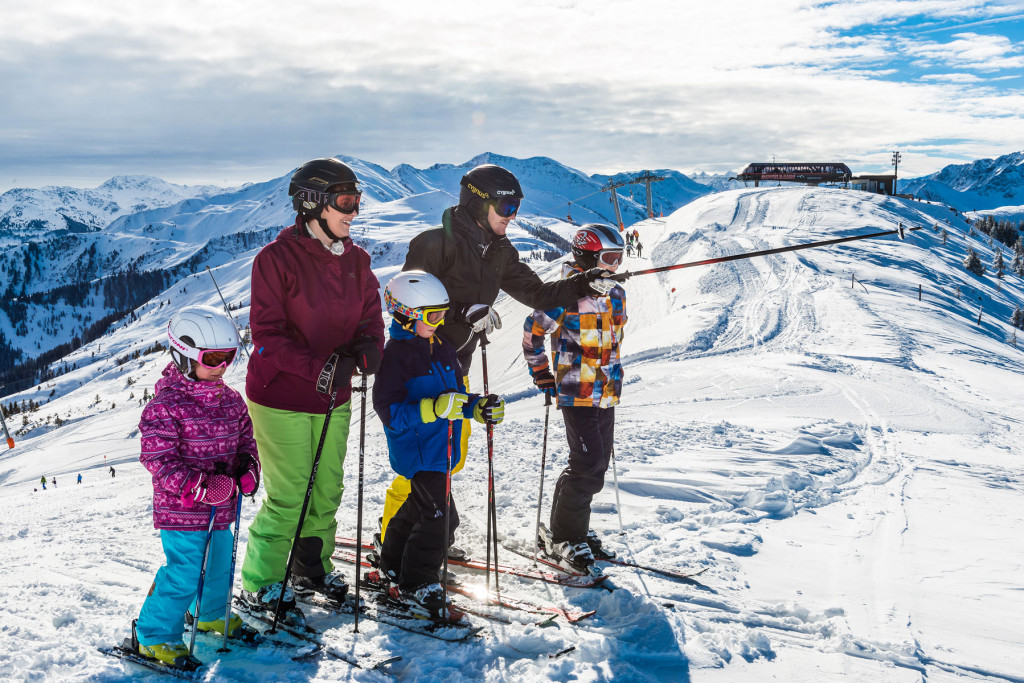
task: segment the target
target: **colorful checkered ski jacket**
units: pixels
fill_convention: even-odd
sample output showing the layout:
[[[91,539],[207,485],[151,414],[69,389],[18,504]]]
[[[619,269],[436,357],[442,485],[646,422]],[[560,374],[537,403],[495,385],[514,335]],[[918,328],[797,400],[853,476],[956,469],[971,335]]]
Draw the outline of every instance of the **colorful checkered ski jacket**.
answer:
[[[550,334],[557,390],[557,405],[565,406],[609,408],[618,404],[622,385],[623,373],[620,358],[620,346],[626,321],[625,290],[620,285],[615,287],[606,296],[585,296],[569,306],[535,311],[527,317],[524,325],[523,350],[531,375],[549,368],[549,360],[545,352],[545,338]],[[563,277],[582,271],[578,266],[567,264],[563,269]]]

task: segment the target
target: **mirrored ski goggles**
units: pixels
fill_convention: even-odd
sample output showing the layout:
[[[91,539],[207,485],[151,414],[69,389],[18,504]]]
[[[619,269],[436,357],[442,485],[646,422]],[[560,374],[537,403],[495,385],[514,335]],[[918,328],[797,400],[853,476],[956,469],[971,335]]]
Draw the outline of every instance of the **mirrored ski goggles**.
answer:
[[[332,193],[327,195],[327,205],[332,207],[342,213],[347,214],[358,214],[361,197],[361,192],[354,192],[349,191]]]
[[[623,251],[616,249],[614,250],[603,250],[599,252],[598,258],[598,262],[609,267],[614,267],[619,265],[623,259]]]
[[[230,349],[198,349],[198,358],[194,359],[201,365],[209,369],[216,369],[225,368],[233,363],[237,354],[237,348]]]
[[[449,307],[425,307],[416,310],[421,314],[420,319],[426,324],[432,327],[438,327],[443,324]]]
[[[521,203],[521,199],[515,198],[502,198],[491,201],[496,213],[501,217],[509,217],[515,215],[519,209]]]

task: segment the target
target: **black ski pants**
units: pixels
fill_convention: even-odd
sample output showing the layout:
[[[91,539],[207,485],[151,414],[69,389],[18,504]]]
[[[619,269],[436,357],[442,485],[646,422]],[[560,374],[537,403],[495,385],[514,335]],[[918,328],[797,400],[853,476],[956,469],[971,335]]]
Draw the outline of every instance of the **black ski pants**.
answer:
[[[590,526],[591,504],[593,496],[603,488],[605,474],[609,465],[614,439],[614,408],[580,407],[561,407],[569,449],[568,465],[557,480],[553,496],[550,520],[550,529],[555,542],[570,541],[575,543],[584,541]]]
[[[454,540],[454,533],[459,524],[459,518],[454,500],[450,500],[451,520],[449,530],[449,538],[445,540],[445,497],[447,472],[423,472],[416,473],[411,480],[411,493],[388,524],[381,555],[382,570],[395,572],[399,578],[399,586],[404,591],[412,591],[425,584],[438,583],[440,570],[448,547]]]

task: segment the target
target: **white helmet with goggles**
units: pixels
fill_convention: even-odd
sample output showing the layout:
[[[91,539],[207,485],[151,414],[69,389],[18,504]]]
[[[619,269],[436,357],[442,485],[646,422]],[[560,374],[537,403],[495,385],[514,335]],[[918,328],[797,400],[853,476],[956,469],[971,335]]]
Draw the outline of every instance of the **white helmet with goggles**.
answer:
[[[172,359],[184,376],[195,379],[195,369],[197,363],[212,369],[229,366],[237,355],[239,343],[235,326],[223,313],[212,307],[201,305],[195,305],[184,308],[174,315],[168,324],[167,331]]]
[[[445,314],[449,307],[449,297],[445,287],[436,276],[418,270],[403,271],[391,279],[385,289],[384,297],[388,312],[395,318],[403,328],[410,329],[416,320],[423,320],[426,324],[436,327],[443,324]]]

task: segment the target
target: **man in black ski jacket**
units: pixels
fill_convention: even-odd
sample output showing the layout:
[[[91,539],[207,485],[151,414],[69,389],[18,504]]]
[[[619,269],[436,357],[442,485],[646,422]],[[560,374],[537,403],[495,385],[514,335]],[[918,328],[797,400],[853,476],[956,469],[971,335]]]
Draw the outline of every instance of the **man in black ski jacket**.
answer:
[[[485,164],[472,169],[461,178],[459,204],[444,210],[441,227],[424,231],[412,239],[403,270],[422,270],[435,276],[444,284],[450,299],[449,314],[435,334],[456,347],[459,362],[467,378],[473,355],[481,336],[500,326],[500,318],[492,307],[501,289],[516,300],[536,310],[567,305],[589,294],[608,292],[616,283],[605,278],[606,272],[598,267],[565,279],[546,283],[528,266],[519,260],[518,252],[505,234],[509,223],[515,218],[524,195],[515,175],[500,166]],[[409,492],[409,480],[398,476],[387,491],[380,538],[384,535],[388,522],[401,506]],[[470,429],[467,422],[462,429],[461,449],[465,457]],[[461,469],[467,458],[462,457],[453,473]]]

